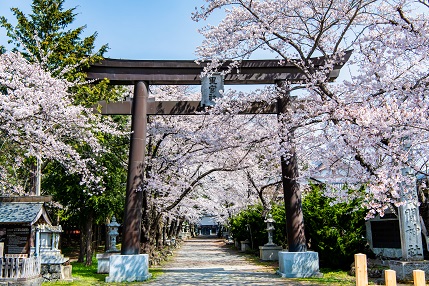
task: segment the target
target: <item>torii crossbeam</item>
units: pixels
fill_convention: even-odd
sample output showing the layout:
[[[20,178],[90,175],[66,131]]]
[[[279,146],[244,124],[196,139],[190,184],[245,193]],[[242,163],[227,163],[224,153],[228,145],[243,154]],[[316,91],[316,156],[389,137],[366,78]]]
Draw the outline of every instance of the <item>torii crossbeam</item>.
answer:
[[[201,81],[200,75],[207,63],[198,64],[190,60],[133,60],[105,59],[99,63],[91,65],[87,72],[87,79],[110,79],[110,84],[121,85],[134,85],[134,94],[133,101],[110,103],[101,102],[102,114],[115,114],[132,115],[131,136],[124,220],[123,225],[123,238],[121,251],[122,255],[139,254],[140,250],[141,223],[142,219],[142,192],[140,192],[143,180],[147,121],[147,115],[177,115],[194,114],[199,107],[199,101],[179,101],[175,102],[163,101],[148,101],[148,85],[200,85]],[[257,84],[278,84],[285,81],[291,84],[306,82],[306,77],[292,62],[283,65],[277,60],[243,60],[236,69],[225,75],[224,85]],[[296,183],[287,172],[291,169],[282,159],[282,173],[285,203],[289,251],[301,251],[306,249],[305,245],[304,226],[300,201],[300,195],[292,185]],[[279,102],[275,105],[262,107],[256,104],[249,109],[242,112],[247,114],[258,113],[281,113],[286,102]],[[329,79],[333,80],[338,77],[340,70],[351,55],[351,50],[338,63],[329,74]],[[309,60],[316,70],[325,64],[325,57],[318,57]],[[226,62],[219,70],[226,69],[229,62]]]

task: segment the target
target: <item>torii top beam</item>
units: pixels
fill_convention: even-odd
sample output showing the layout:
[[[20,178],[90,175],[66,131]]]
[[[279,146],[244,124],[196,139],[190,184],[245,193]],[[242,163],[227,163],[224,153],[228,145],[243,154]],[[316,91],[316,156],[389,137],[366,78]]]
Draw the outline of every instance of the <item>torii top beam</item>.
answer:
[[[98,63],[91,65],[87,72],[87,79],[109,79],[111,84],[124,85],[132,85],[138,81],[145,81],[152,85],[200,85],[201,81],[200,75],[207,63],[203,62],[199,64],[192,60],[134,60],[112,59],[106,59]],[[297,59],[283,65],[279,65],[279,60],[276,59],[272,60],[245,60],[241,61],[238,68],[234,68],[231,73],[226,74],[224,84],[234,85],[247,84],[273,84],[279,81],[286,80],[292,83],[306,82],[306,79],[302,72],[292,64]],[[331,81],[338,77],[341,68],[348,60],[352,51],[347,51],[343,57],[329,74]],[[324,57],[310,58],[310,60],[316,70],[320,67],[324,65],[326,58]],[[228,61],[218,71],[226,70],[227,66],[232,61]]]

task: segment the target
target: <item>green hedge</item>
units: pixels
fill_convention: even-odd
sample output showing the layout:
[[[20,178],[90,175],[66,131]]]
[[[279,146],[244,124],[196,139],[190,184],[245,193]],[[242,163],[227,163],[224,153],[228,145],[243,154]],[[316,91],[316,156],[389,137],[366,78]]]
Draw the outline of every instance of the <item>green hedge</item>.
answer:
[[[355,253],[366,251],[365,247],[366,243],[365,234],[365,221],[364,219],[366,212],[361,206],[361,202],[356,199],[346,203],[332,204],[333,200],[322,195],[321,186],[312,185],[310,190],[303,198],[302,206],[304,217],[306,236],[309,248],[319,253],[320,266],[335,269],[349,269]],[[246,239],[253,240],[253,249],[256,250],[268,241],[265,219],[262,215],[263,209],[261,205],[257,205],[249,207],[230,219],[229,223],[230,231],[236,240],[241,241]],[[283,204],[276,204],[272,206],[271,213],[276,222],[275,225],[274,242],[286,248],[287,246],[285,212]],[[249,225],[252,236],[250,236]]]
[[[366,241],[365,234],[365,220],[366,210],[361,207],[361,201],[357,199],[351,200],[346,203],[333,204],[333,199],[327,198],[322,195],[322,187],[313,185],[310,192],[304,197],[302,205],[307,241],[310,245],[311,249],[318,252],[321,267],[326,267],[338,269],[350,269],[350,265],[353,261],[355,253],[365,252]]]

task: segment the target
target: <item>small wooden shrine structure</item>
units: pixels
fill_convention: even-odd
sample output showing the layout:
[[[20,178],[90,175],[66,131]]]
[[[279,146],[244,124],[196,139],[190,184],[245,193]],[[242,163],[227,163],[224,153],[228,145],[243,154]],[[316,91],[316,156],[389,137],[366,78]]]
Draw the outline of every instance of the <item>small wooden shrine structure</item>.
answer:
[[[63,271],[70,272],[68,269],[64,269],[64,265],[69,259],[63,256],[58,248],[59,237],[62,231],[61,226],[53,226],[45,207],[45,203],[50,202],[52,198],[49,196],[25,196],[21,197],[0,197],[0,282],[19,279],[53,280],[58,280],[66,278]]]

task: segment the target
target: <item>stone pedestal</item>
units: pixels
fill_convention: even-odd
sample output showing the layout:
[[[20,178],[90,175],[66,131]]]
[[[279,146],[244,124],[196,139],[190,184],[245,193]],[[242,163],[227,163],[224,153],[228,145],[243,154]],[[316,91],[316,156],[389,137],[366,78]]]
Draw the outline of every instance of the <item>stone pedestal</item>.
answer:
[[[279,260],[279,269],[277,272],[281,277],[288,278],[294,278],[317,277],[322,277],[322,275],[319,271],[319,264],[318,253],[309,251],[307,252],[295,252],[282,251],[278,252]]]
[[[421,270],[428,274],[429,272],[429,261],[404,261],[390,260],[388,264],[388,265],[390,269],[395,271],[396,273],[397,280],[402,281],[409,281],[413,280],[413,270]],[[428,277],[426,273],[426,280]]]
[[[241,251],[244,252],[250,250],[251,250],[250,243],[250,241],[246,240],[244,241],[240,241],[241,245]]]
[[[73,281],[72,276],[72,265],[62,265],[61,268],[61,280],[69,282],[71,282]]]
[[[282,249],[282,247],[280,246],[275,245],[277,244],[269,245],[265,244],[264,246],[259,246],[260,252],[260,259],[264,261],[277,261],[279,258],[278,254]]]
[[[144,281],[148,279],[152,276],[149,272],[149,258],[148,254],[140,254],[136,255],[114,255],[110,256],[109,267],[109,276],[104,280],[107,282],[133,282]]]
[[[121,253],[119,252],[105,252],[107,253],[96,254],[96,258],[98,263],[97,269],[97,273],[105,273],[103,274],[109,273],[110,259],[111,256],[114,255],[118,255]]]

